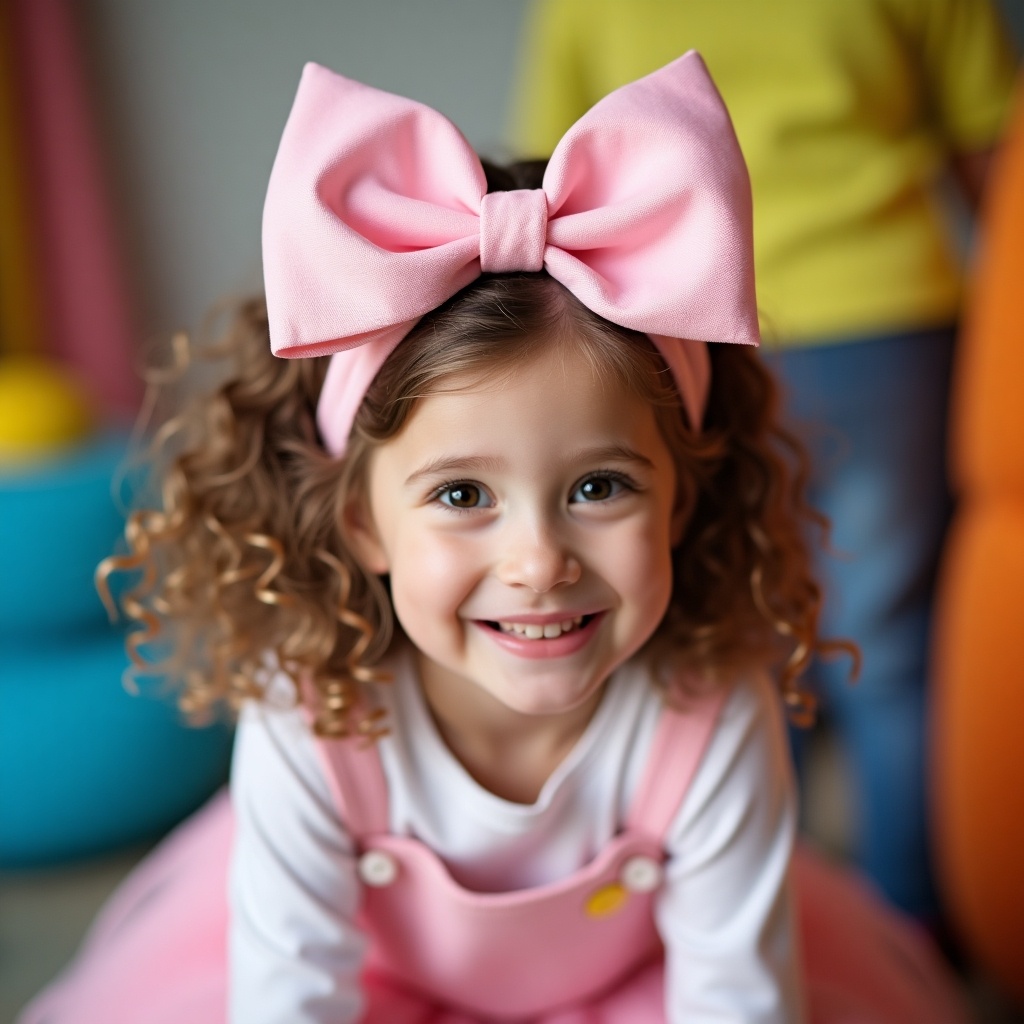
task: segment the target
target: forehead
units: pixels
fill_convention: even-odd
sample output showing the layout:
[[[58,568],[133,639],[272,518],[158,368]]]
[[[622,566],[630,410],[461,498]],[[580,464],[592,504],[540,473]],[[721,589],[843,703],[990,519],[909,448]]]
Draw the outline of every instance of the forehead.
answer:
[[[565,321],[555,328],[523,333],[487,342],[484,346],[472,341],[467,345],[454,344],[454,356],[449,365],[430,381],[426,394],[463,392],[494,393],[521,386],[523,391],[538,390],[538,378],[557,378],[566,388],[596,385],[615,398],[630,392],[645,398],[650,397],[652,377],[661,375],[651,364],[651,353],[643,353],[633,340]]]
[[[446,376],[438,388],[418,401],[402,431],[390,442],[409,452],[425,452],[431,448],[530,446],[534,451],[547,447],[553,453],[564,445],[650,443],[658,433],[651,407],[628,386],[620,373],[602,368],[580,345],[538,344],[525,357],[495,373],[471,370]]]

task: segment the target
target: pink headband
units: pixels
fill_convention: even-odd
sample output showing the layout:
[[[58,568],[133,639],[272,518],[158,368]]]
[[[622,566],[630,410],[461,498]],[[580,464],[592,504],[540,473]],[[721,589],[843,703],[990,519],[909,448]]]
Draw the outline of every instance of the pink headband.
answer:
[[[613,323],[649,334],[674,375],[691,423],[700,425],[710,377],[705,341],[759,343],[753,275],[751,198],[746,168],[726,110],[700,56],[693,50],[661,69],[606,96],[567,131],[549,161],[541,189],[488,193],[483,168],[467,141],[443,115],[423,105],[358,83],[307,63],[272,171],[264,210],[263,257],[272,352],[283,357],[333,355],[316,412],[321,434],[330,453],[343,453],[355,414],[372,380],[391,351],[421,317],[484,273],[545,270],[590,309]]]

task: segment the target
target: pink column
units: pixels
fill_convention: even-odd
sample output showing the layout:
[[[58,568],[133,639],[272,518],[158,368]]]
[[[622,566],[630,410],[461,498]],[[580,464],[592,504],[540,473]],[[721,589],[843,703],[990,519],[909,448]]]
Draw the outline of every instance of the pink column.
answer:
[[[123,419],[134,414],[142,390],[133,370],[135,347],[123,272],[104,183],[98,141],[88,101],[85,78],[69,6],[64,0],[11,0],[13,40],[27,126],[35,214],[43,268],[43,291],[49,330],[47,350],[70,367],[109,415]]]

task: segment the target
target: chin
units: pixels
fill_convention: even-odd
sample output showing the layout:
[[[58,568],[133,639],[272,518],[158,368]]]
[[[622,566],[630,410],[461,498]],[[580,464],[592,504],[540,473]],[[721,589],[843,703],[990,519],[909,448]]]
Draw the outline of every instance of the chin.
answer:
[[[576,685],[565,687],[547,685],[537,682],[524,689],[521,681],[514,681],[510,686],[498,692],[491,690],[492,696],[514,712],[529,716],[551,716],[571,712],[587,702],[602,687],[603,683],[590,683],[584,686]]]

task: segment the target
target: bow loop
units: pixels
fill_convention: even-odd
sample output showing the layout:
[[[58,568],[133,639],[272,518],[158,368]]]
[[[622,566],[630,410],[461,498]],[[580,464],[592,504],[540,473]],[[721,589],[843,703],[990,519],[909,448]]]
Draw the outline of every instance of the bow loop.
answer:
[[[481,270],[486,273],[503,273],[519,271],[537,272],[543,269],[548,219],[547,197],[542,189],[491,192],[482,198],[480,213],[480,252]]]

